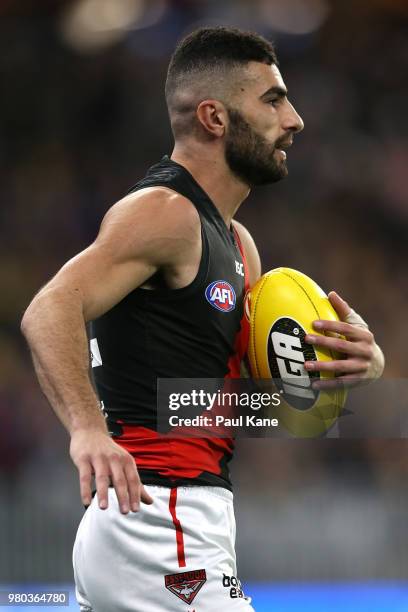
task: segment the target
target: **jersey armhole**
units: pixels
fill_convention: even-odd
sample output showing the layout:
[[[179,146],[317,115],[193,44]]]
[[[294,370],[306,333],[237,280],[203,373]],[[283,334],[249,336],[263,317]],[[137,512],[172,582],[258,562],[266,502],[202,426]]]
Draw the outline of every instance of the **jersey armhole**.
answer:
[[[135,289],[133,293],[152,299],[167,300],[175,300],[191,294],[199,287],[203,284],[208,274],[210,256],[208,239],[204,225],[204,221],[199,210],[197,210],[199,215],[201,230],[201,255],[199,267],[196,275],[192,281],[187,285],[178,289],[164,288],[150,289],[139,287]]]

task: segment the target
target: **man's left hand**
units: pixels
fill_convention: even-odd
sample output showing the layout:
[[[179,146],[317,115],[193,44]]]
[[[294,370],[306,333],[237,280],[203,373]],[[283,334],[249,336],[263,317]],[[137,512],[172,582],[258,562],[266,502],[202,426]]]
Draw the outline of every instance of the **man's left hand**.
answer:
[[[329,301],[339,316],[339,321],[318,320],[313,322],[313,327],[320,333],[326,332],[330,335],[317,335],[309,334],[305,336],[305,342],[345,355],[341,359],[329,361],[305,361],[305,369],[310,372],[317,371],[329,371],[334,373],[337,378],[317,381],[313,383],[313,388],[332,388],[340,383],[348,386],[372,381],[380,377],[384,368],[384,357],[380,347],[376,344],[373,334],[363,319],[336,293],[333,291],[328,294]]]

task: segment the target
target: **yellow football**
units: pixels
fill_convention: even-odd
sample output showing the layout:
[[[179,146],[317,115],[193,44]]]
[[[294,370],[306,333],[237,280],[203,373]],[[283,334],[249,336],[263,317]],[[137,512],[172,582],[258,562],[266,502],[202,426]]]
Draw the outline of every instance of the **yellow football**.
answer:
[[[245,310],[250,322],[250,331],[248,357],[252,377],[258,379],[273,379],[273,383],[269,382],[281,395],[281,405],[275,409],[280,423],[293,435],[303,437],[313,437],[321,435],[331,427],[337,419],[344,405],[346,398],[346,390],[341,387],[331,390],[319,390],[312,388],[313,381],[333,378],[334,374],[330,372],[307,372],[304,366],[305,361],[328,361],[340,358],[338,354],[315,345],[307,344],[304,339],[306,334],[321,335],[311,325],[316,319],[338,320],[337,314],[331,305],[326,294],[313,280],[301,272],[288,268],[278,268],[268,272],[262,276],[246,297]]]

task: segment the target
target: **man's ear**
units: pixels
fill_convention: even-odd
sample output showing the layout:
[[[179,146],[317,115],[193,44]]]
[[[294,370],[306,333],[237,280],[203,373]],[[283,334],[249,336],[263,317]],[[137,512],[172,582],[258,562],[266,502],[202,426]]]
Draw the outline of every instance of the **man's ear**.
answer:
[[[196,112],[198,120],[207,134],[217,138],[224,136],[228,120],[227,112],[224,105],[217,100],[209,99],[201,102],[198,106]]]

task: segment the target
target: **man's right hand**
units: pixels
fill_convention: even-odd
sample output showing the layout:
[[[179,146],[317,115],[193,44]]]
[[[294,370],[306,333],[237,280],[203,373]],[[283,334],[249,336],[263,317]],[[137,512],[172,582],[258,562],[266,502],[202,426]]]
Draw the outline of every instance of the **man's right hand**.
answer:
[[[111,482],[115,489],[120,509],[123,514],[127,514],[131,509],[134,513],[140,509],[140,501],[150,505],[154,501],[144,488],[141,482],[134,459],[129,453],[112,440],[107,432],[84,429],[73,432],[71,436],[70,455],[79,472],[81,497],[85,506],[90,505],[92,497],[92,476],[94,474],[99,507],[105,510],[108,506],[108,488]]]

